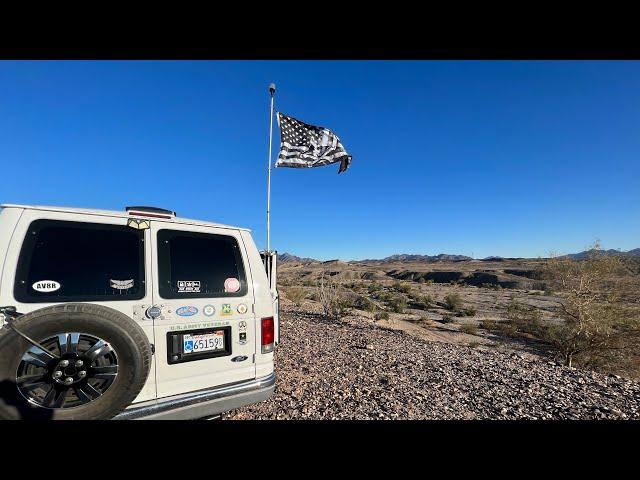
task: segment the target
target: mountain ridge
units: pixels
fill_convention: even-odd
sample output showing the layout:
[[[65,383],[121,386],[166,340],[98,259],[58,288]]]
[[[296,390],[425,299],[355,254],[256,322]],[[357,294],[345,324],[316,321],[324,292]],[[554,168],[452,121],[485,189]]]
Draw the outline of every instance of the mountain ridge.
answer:
[[[400,262],[423,262],[427,263],[448,262],[458,262],[474,260],[485,261],[500,261],[512,259],[498,256],[491,256],[480,259],[475,259],[466,255],[441,253],[436,255],[408,254],[395,254],[379,259],[374,259],[354,260],[346,263],[355,262],[379,262],[383,263]],[[300,257],[286,252],[277,255],[279,263],[328,263],[336,260],[323,261],[307,257]],[[640,247],[626,251],[627,252],[613,249],[603,250],[599,253],[606,256],[623,256],[640,257]],[[560,257],[567,257],[578,260],[586,258],[595,251],[592,249],[576,253],[563,255]]]

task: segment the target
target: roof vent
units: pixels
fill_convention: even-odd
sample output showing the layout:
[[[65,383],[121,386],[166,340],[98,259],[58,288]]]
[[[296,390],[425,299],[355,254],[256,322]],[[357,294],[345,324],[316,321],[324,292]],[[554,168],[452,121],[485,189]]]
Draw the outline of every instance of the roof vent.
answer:
[[[158,218],[171,218],[176,216],[176,212],[169,210],[155,207],[143,206],[127,206],[125,210],[131,215],[147,217]]]

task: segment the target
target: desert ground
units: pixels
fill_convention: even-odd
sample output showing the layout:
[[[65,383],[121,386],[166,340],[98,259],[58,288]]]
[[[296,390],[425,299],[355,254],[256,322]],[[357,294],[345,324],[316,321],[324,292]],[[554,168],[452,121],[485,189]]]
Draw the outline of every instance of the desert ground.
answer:
[[[537,316],[551,322],[556,321],[559,298],[549,293],[537,274],[541,260],[499,260],[494,261],[424,262],[287,262],[280,266],[279,279],[281,298],[281,341],[276,350],[277,385],[273,397],[267,401],[224,414],[228,419],[640,419],[640,387],[635,370],[607,371],[565,366],[548,345],[526,332],[513,331],[508,312],[536,312]],[[338,319],[325,315],[318,294],[318,282],[330,278],[352,299]],[[447,299],[453,294],[461,303],[453,310]]]

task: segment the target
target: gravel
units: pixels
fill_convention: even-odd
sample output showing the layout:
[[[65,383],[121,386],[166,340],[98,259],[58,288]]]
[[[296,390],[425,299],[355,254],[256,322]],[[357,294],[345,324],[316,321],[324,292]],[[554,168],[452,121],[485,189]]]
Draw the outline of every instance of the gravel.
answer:
[[[402,332],[379,328],[364,319],[351,317],[343,324],[325,319],[319,315],[283,307],[281,322],[281,341],[276,350],[277,383],[274,395],[267,401],[226,413],[225,419],[640,419],[640,384],[617,376],[569,368],[541,358],[517,352],[425,341]]]

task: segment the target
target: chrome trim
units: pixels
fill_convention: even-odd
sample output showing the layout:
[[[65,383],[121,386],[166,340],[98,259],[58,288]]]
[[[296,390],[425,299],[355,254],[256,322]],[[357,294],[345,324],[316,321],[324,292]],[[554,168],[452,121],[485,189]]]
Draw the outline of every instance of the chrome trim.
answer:
[[[134,405],[129,408],[115,417],[114,420],[129,419],[136,419],[169,411],[174,409],[192,406],[202,403],[272,387],[275,383],[276,375],[274,370],[270,375],[260,378],[219,387],[201,390],[187,394],[183,394],[153,401],[149,404],[137,407]]]

